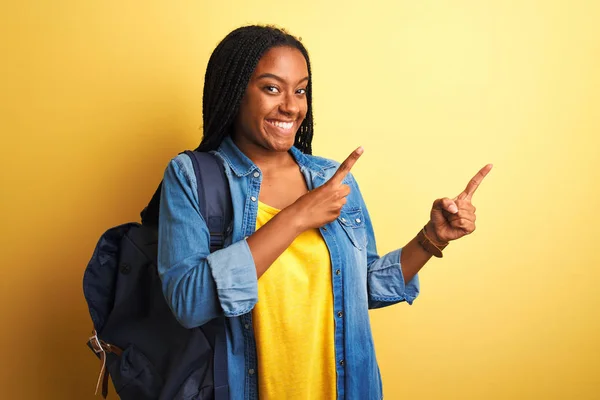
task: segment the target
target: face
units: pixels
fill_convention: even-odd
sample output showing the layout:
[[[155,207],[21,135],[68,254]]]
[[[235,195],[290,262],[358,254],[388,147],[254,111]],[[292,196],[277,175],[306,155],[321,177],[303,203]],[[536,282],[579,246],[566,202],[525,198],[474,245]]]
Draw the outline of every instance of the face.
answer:
[[[298,49],[287,47],[277,47],[269,49],[260,60],[252,76],[240,105],[240,109],[235,122],[233,137],[238,147],[248,149],[252,148],[280,152],[286,152],[293,146],[296,133],[305,118],[308,107],[306,93],[309,78],[307,65],[304,57]]]

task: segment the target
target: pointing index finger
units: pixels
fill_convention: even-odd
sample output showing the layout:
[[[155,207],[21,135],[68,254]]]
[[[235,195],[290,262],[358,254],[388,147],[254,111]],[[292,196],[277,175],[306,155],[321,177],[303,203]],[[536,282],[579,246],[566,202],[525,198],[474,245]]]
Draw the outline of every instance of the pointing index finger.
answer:
[[[470,200],[482,181],[491,170],[493,166],[492,164],[487,164],[471,179],[466,188],[457,198],[460,199]]]
[[[330,181],[337,184],[341,185],[344,179],[349,173],[356,162],[360,157],[363,154],[364,150],[361,146],[351,153],[348,157],[339,167],[335,174],[331,177]]]

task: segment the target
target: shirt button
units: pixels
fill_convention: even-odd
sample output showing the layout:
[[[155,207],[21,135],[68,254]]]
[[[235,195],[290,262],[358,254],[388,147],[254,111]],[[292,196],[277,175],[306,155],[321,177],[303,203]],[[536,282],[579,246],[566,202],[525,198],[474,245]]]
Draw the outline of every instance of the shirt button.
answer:
[[[338,268],[335,272],[336,275],[340,275],[341,274],[341,270],[339,269]]]
[[[246,324],[244,325],[245,329],[249,329],[249,324]]]
[[[342,217],[341,220],[342,222],[346,222],[345,218]]]
[[[358,217],[356,220],[357,223],[360,223],[361,221]]]
[[[249,369],[249,371],[248,371],[250,375],[252,375],[256,372],[255,371],[254,369]]]
[[[254,172],[253,176],[256,178],[258,178],[260,175],[260,173],[258,172]]]
[[[343,316],[343,312],[341,311],[340,310],[337,314],[337,316],[341,318]]]
[[[327,231],[327,227],[325,227],[321,228],[325,231]]]
[[[345,363],[344,360],[340,360],[339,363],[340,366],[344,366]]]
[[[253,196],[252,195],[251,200],[252,202],[256,202],[257,200],[257,198]]]

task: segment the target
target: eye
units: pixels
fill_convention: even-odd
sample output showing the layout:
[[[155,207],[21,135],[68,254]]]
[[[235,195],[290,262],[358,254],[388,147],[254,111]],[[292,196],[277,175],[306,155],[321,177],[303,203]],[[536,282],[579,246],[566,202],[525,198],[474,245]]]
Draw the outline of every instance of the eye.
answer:
[[[267,92],[271,93],[276,94],[274,93],[279,93],[279,89],[275,86],[267,86],[264,88]]]
[[[303,89],[298,89],[296,92],[296,93],[301,95],[305,95],[307,91],[306,90],[305,88],[301,88]]]

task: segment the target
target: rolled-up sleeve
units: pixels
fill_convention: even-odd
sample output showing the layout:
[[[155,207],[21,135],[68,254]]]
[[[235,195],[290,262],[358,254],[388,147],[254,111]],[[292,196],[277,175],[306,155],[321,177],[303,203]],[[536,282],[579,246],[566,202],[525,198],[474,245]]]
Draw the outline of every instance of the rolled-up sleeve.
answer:
[[[380,308],[395,304],[404,301],[411,305],[418,295],[420,290],[419,279],[417,274],[408,282],[405,282],[402,271],[400,260],[402,249],[398,249],[390,252],[383,256],[378,255],[374,231],[369,213],[363,199],[357,184],[356,189],[362,203],[362,207],[365,221],[365,226],[367,234],[367,281],[368,301],[370,309]]]
[[[244,314],[252,310],[258,299],[256,271],[254,261],[247,242],[243,240],[210,254],[210,235],[207,225],[199,210],[197,195],[196,181],[189,157],[183,154],[171,160],[164,174],[159,215],[158,271],[162,284],[163,292],[169,306],[180,323],[187,328],[201,326],[212,319],[222,315],[232,317]]]
[[[398,249],[389,253],[382,257],[375,259],[368,265],[367,280],[369,304],[369,308],[380,308],[404,301],[411,305],[418,295],[420,289],[418,275],[416,275],[407,283],[405,283],[400,262],[400,256],[403,249]]]

